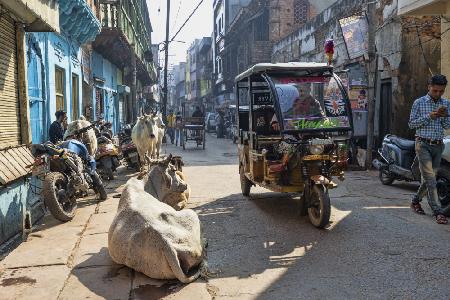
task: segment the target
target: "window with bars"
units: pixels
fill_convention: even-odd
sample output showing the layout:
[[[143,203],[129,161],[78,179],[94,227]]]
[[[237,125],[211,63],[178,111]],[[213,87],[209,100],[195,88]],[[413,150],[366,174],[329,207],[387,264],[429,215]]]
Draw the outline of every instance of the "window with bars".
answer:
[[[310,4],[308,0],[295,0],[294,3],[294,16],[295,24],[301,25],[307,22],[308,20],[310,8]]]

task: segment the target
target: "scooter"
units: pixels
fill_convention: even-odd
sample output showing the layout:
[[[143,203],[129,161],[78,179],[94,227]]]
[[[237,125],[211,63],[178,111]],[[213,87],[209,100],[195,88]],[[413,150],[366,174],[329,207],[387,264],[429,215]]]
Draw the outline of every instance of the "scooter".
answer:
[[[102,136],[97,137],[98,144],[98,148],[95,159],[96,159],[98,168],[100,172],[106,179],[110,180],[114,180],[114,173],[120,165],[120,152],[118,147],[105,135],[100,135]]]
[[[130,124],[124,126],[122,132],[119,134],[120,146],[123,157],[126,161],[129,168],[133,168],[137,171],[141,170],[140,169],[140,162],[138,153],[137,148],[133,142],[132,141],[131,134],[132,130],[132,126]]]
[[[379,170],[379,178],[382,184],[387,185],[392,185],[394,181],[421,182],[421,177],[418,159],[415,152],[415,141],[401,138],[394,135],[386,135],[383,141],[382,148],[378,151],[379,157],[372,162],[373,166]],[[441,167],[438,171],[437,178],[437,186],[439,198],[442,207],[450,207],[450,135],[444,139],[445,149],[442,159]]]

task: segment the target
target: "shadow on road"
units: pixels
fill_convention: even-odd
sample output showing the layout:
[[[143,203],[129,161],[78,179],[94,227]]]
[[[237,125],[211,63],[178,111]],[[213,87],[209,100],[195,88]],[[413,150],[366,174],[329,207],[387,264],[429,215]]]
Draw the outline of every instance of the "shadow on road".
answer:
[[[212,272],[217,272],[219,278],[230,277],[246,278],[261,274],[270,269],[286,268],[300,260],[310,251],[316,248],[320,239],[332,233],[318,230],[311,225],[306,217],[301,217],[299,199],[291,195],[272,193],[254,195],[250,200],[244,198],[239,194],[231,195],[196,208],[202,222],[205,235],[209,241],[208,260]]]

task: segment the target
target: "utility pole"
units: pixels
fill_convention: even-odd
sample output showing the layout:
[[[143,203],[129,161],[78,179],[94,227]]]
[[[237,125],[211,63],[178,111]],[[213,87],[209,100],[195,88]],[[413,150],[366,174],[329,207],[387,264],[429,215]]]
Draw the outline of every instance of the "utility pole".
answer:
[[[137,70],[135,48],[135,44],[130,45],[132,49],[131,60],[131,66],[132,70],[131,71],[132,75],[131,82],[131,100],[129,113],[130,123],[134,123],[135,122],[138,115],[137,108],[138,107],[137,102],[138,101],[137,96]]]
[[[374,143],[374,128],[375,106],[376,95],[377,73],[378,63],[375,39],[376,29],[376,17],[375,13],[376,7],[376,0],[367,0],[367,4],[368,28],[368,53],[369,57],[368,74],[368,120],[367,135],[366,168],[370,170],[372,163],[372,154]]]
[[[163,102],[162,113],[164,122],[166,123],[167,110],[168,92],[168,70],[169,48],[169,37],[170,10],[170,0],[167,0],[167,9],[166,30],[166,37],[164,47],[165,45],[165,57],[164,78],[164,87],[163,94],[164,92]]]

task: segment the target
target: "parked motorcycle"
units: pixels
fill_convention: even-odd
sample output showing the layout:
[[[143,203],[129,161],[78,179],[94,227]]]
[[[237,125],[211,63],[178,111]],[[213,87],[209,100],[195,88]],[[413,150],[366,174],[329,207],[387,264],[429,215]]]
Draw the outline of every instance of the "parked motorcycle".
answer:
[[[410,182],[417,181],[421,181],[421,177],[418,159],[415,152],[415,141],[400,138],[394,135],[388,135],[384,138],[382,147],[379,151],[379,157],[373,161],[373,166],[379,170],[379,178],[382,184],[386,185],[390,185],[397,181],[405,181]],[[438,171],[437,178],[437,186],[439,199],[443,208],[450,205],[450,136],[444,140],[446,149],[442,158],[441,167]]]
[[[114,173],[120,165],[120,153],[119,149],[113,142],[113,141],[106,136],[102,135],[102,136],[97,137],[98,149],[95,157],[99,171],[103,177],[109,180],[114,180]]]
[[[78,155],[67,150],[49,143],[32,145],[32,153],[35,158],[34,164],[31,166],[33,175],[43,177],[42,193],[42,197],[46,206],[54,217],[63,222],[68,222],[74,218],[77,207],[77,199],[85,196],[90,189],[94,190],[98,196],[100,200],[106,200],[107,194],[99,175],[96,171],[91,171],[88,166]]]
[[[124,125],[123,129],[119,135],[120,146],[123,157],[126,161],[127,162],[127,166],[133,168],[137,171],[141,170],[140,169],[140,164],[139,157],[136,145],[132,142],[131,134],[132,130],[132,126],[130,125]]]

